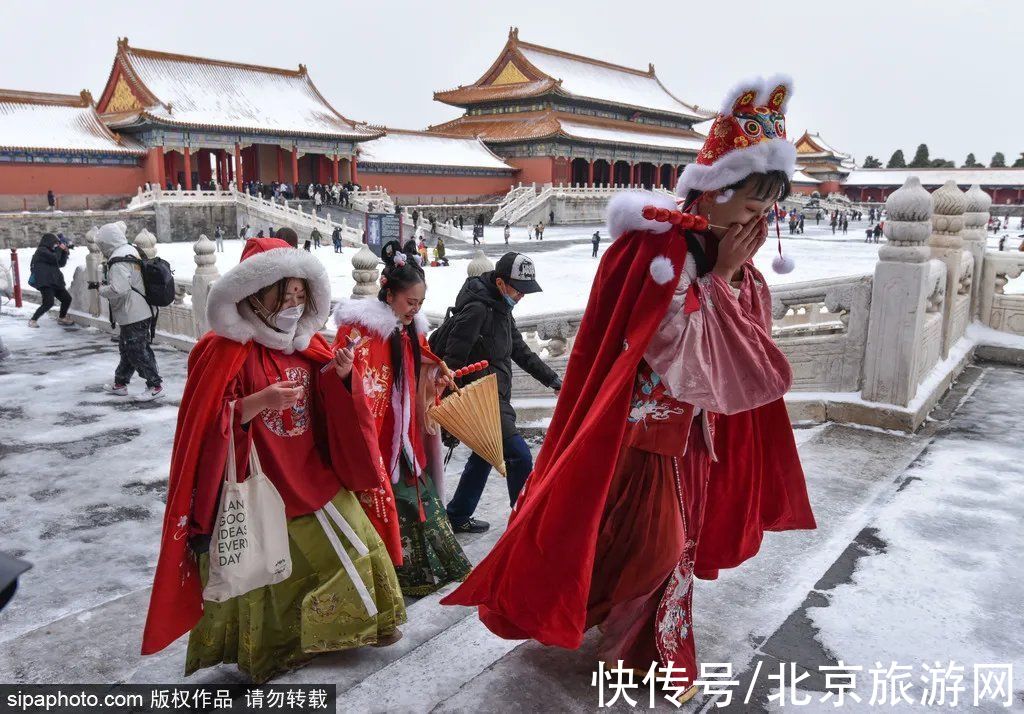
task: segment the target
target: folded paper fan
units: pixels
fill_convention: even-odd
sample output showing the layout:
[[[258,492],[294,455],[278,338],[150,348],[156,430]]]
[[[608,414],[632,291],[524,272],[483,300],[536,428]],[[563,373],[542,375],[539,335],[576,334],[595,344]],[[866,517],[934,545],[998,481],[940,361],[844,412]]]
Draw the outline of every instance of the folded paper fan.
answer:
[[[507,476],[503,455],[503,444],[496,374],[491,374],[451,394],[429,409],[427,414],[445,429],[494,467],[503,477]]]

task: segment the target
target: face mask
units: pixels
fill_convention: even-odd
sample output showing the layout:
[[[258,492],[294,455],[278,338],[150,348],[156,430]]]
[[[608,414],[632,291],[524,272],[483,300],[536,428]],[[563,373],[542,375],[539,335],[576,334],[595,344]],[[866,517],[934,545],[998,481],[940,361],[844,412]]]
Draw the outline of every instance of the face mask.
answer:
[[[282,310],[272,317],[272,322],[277,329],[285,333],[290,333],[294,330],[304,311],[304,305],[299,305]]]
[[[510,308],[514,308],[517,304],[518,301],[507,295],[503,294],[503,298]]]

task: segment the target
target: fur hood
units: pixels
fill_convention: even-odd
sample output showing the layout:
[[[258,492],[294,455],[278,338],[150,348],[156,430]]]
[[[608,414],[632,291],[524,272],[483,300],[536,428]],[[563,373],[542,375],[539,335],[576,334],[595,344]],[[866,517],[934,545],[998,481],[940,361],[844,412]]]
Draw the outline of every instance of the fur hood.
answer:
[[[253,340],[269,348],[283,350],[286,354],[307,349],[313,335],[324,326],[330,313],[330,281],[326,270],[320,260],[308,252],[296,249],[277,239],[264,238],[248,241],[241,261],[213,283],[207,299],[207,318],[211,328],[218,335],[242,343]],[[309,286],[309,296],[317,307],[313,310],[308,302],[293,334],[279,333],[263,323],[244,300],[250,295],[286,277],[305,279]]]
[[[383,339],[387,339],[400,323],[390,306],[374,297],[369,297],[361,299],[340,299],[334,310],[333,319],[335,326],[350,324],[359,324]],[[414,319],[418,334],[426,335],[429,330],[429,323],[423,312],[418,312]]]

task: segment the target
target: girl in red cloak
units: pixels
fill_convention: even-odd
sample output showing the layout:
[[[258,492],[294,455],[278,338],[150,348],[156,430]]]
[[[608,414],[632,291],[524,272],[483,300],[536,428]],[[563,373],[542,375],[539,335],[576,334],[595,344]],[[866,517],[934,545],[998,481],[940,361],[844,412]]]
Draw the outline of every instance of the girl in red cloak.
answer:
[[[334,355],[319,332],[329,314],[330,282],[320,260],[277,239],[253,239],[246,243],[241,262],[216,281],[208,296],[207,315],[211,329],[190,352],[187,378],[175,436],[161,550],[143,640],[143,654],[154,654],[190,630],[185,674],[222,662],[233,663],[258,683],[307,661],[314,653],[394,641],[406,613],[395,573],[384,545],[352,493],[377,484],[380,458],[358,368],[353,374],[353,353],[344,349]],[[289,578],[220,603],[201,600],[209,566],[208,549],[233,430],[239,482],[246,477],[249,450],[255,445],[265,473],[284,499],[293,572]]]
[[[391,241],[381,251],[385,263],[378,298],[340,300],[333,315],[338,328],[334,346],[358,345],[356,353],[371,411],[375,419],[379,447],[384,463],[379,484],[357,496],[389,549],[405,596],[424,596],[468,575],[472,567],[457,541],[441,500],[444,470],[440,431],[424,412],[449,381],[439,370],[440,359],[431,353],[426,340],[429,325],[420,311],[426,292],[425,275],[416,255],[400,252],[398,241]]]
[[[618,195],[609,205],[609,225],[614,241],[602,260],[569,362],[563,389],[541,452],[501,539],[465,582],[443,604],[477,605],[483,624],[500,636],[577,649],[588,627],[600,627],[599,656],[608,663],[646,671],[654,665],[675,667],[672,685],[689,685],[699,674],[692,625],[693,577],[716,578],[720,568],[734,567],[757,552],[764,531],[815,528],[791,428],[782,398],[793,379],[788,362],[771,338],[771,299],[766,282],[751,260],[767,236],[765,214],[789,192],[796,151],[785,139],[784,109],[791,83],[778,78],[744,83],[729,95],[695,164],[687,166],[676,188],[683,211],[666,195],[636,191]],[[777,258],[778,271],[793,267]]]

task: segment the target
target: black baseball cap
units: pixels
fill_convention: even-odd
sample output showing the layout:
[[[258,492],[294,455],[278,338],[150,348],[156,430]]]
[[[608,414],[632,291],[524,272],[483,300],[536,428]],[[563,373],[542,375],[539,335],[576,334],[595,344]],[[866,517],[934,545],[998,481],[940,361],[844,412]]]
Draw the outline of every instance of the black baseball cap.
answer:
[[[536,273],[533,261],[526,255],[514,252],[508,252],[498,262],[495,268],[495,275],[501,278],[512,287],[523,294],[540,293],[542,289],[536,280]]]

